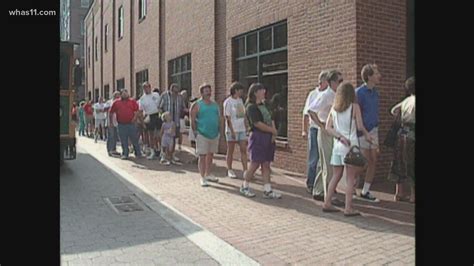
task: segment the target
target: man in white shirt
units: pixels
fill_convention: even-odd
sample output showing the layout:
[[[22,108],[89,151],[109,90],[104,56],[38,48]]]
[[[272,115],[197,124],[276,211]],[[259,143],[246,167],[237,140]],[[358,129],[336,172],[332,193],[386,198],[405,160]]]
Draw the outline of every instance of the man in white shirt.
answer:
[[[139,100],[139,110],[143,111],[145,119],[144,120],[146,129],[148,132],[148,142],[150,146],[150,154],[146,159],[152,160],[155,156],[156,153],[159,153],[159,141],[155,130],[161,130],[162,122],[161,118],[160,118],[158,106],[160,101],[160,94],[151,91],[151,86],[147,81],[143,85],[144,93]]]
[[[316,99],[317,95],[325,91],[328,87],[327,76],[329,72],[326,69],[319,74],[319,85],[309,93],[303,110],[303,127],[302,136],[303,138],[308,137],[308,156],[307,173],[307,177],[306,184],[308,193],[312,193],[318,165],[319,159],[319,155],[317,139],[318,131],[318,125],[311,119],[309,117],[308,109],[311,103]],[[309,125],[309,133],[308,130],[308,123]]]
[[[106,119],[107,124],[106,125],[108,129],[107,146],[107,151],[109,156],[121,156],[119,155],[121,154],[116,151],[116,147],[118,134],[118,129],[117,131],[118,124],[117,120],[116,115],[115,113],[109,114],[108,113],[109,110],[115,100],[120,99],[120,92],[116,90],[113,94],[113,98],[108,100],[105,104],[105,109],[108,115],[109,119]]]
[[[94,135],[96,144],[99,134],[99,129],[100,131],[102,140],[104,139],[105,131],[104,133],[105,127],[105,122],[107,114],[105,110],[105,104],[103,98],[104,97],[99,97],[99,101],[93,105],[95,122],[95,131]]]
[[[311,118],[319,127],[317,138],[321,166],[316,177],[313,190],[313,199],[320,201],[324,201],[324,198],[327,193],[327,189],[333,172],[330,163],[333,146],[333,137],[325,130],[326,123],[329,113],[334,101],[336,89],[343,80],[342,73],[336,70],[331,70],[328,75],[329,89],[317,95],[316,99],[310,104],[309,113]],[[344,203],[333,197],[332,203],[336,206],[340,206]]]

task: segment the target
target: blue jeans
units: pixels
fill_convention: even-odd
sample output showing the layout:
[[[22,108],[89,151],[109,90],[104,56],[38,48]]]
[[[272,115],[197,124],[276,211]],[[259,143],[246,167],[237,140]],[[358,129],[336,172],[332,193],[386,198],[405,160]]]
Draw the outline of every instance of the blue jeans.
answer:
[[[117,127],[110,127],[109,125],[108,130],[107,147],[107,151],[109,152],[116,151],[116,148],[118,131]]]
[[[140,157],[141,153],[138,142],[138,132],[135,124],[131,123],[127,124],[123,124],[119,123],[118,128],[118,132],[120,137],[122,148],[122,155],[128,157],[129,155],[128,140],[130,139],[134,148],[135,152],[135,156]]]
[[[308,140],[308,158],[307,179],[307,187],[313,187],[315,180],[317,172],[317,168],[319,159],[319,152],[317,140],[318,129],[316,128],[311,128],[309,129]]]

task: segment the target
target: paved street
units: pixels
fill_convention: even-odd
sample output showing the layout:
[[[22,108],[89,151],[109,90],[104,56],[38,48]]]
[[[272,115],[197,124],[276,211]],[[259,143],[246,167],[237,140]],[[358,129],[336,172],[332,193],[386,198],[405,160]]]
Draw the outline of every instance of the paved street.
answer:
[[[179,232],[168,222],[139,198],[115,175],[94,158],[79,149],[77,160],[69,162],[61,168],[60,221],[60,241],[61,265],[211,265],[220,264]],[[129,196],[119,205],[123,206],[131,199],[143,210],[134,212],[117,212],[110,206],[116,197]],[[202,231],[199,227],[188,223],[187,227],[190,234]],[[166,215],[168,219],[172,219],[178,223],[187,223],[177,215]],[[167,211],[165,206],[156,207],[156,202],[154,209]]]
[[[342,213],[328,214],[322,212],[320,203],[311,199],[304,189],[304,177],[273,168],[274,189],[283,193],[282,200],[267,200],[262,198],[263,186],[259,175],[251,186],[258,197],[250,199],[240,196],[238,191],[241,181],[225,178],[207,188],[200,188],[197,166],[191,163],[180,166],[161,166],[158,161],[138,160],[133,159],[126,161],[106,156],[104,141],[94,145],[93,140],[82,137],[77,141],[80,153],[77,161],[67,161],[61,177],[61,248],[62,260],[70,263],[127,262],[141,264],[139,258],[150,264],[173,265],[177,263],[210,265],[225,264],[230,260],[221,259],[220,252],[211,247],[206,247],[206,241],[193,232],[202,230],[210,238],[214,239],[227,249],[235,248],[235,257],[242,260],[239,265],[257,262],[263,265],[324,265],[328,264],[347,265],[415,265],[414,206],[407,203],[397,203],[390,200],[393,195],[375,191],[375,195],[382,200],[379,204],[356,201],[355,207],[363,213],[362,217],[345,218]],[[162,207],[120,215],[116,214],[103,198],[135,194],[139,202],[141,197],[145,207],[157,205]],[[176,224],[164,214],[180,213],[191,220],[192,226],[175,227],[185,218],[176,219]],[[225,157],[217,156],[215,171],[217,177],[225,176]],[[191,155],[183,150],[177,155],[184,161],[191,160]],[[234,163],[237,174],[241,176],[240,163]],[[117,172],[112,175],[101,163]],[[227,247],[219,240],[228,243]],[[141,194],[140,189],[148,192]]]

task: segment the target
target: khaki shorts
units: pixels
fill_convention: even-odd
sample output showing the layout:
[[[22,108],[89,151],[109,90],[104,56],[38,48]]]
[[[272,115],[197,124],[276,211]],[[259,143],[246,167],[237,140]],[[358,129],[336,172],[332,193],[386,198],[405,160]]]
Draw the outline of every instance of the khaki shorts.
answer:
[[[363,149],[375,149],[379,148],[379,146],[378,127],[374,127],[369,133],[369,134],[374,140],[373,144],[369,143],[364,136],[359,137],[360,144],[360,148]]]
[[[205,155],[209,153],[217,153],[218,149],[219,136],[214,139],[209,139],[205,137],[200,134],[198,134],[196,138],[196,153],[199,155]]]

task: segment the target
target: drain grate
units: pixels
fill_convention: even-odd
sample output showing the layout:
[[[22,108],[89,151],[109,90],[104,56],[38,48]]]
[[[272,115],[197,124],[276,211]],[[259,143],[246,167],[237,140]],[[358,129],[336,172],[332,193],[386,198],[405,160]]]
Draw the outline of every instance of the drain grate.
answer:
[[[119,197],[108,197],[104,198],[104,199],[109,206],[118,214],[124,214],[132,212],[143,211],[144,211],[144,207],[139,204],[137,199],[132,196],[123,196]]]
[[[112,204],[117,205],[117,204],[121,204],[134,203],[133,199],[129,196],[124,196],[120,197],[112,197],[108,198]]]

